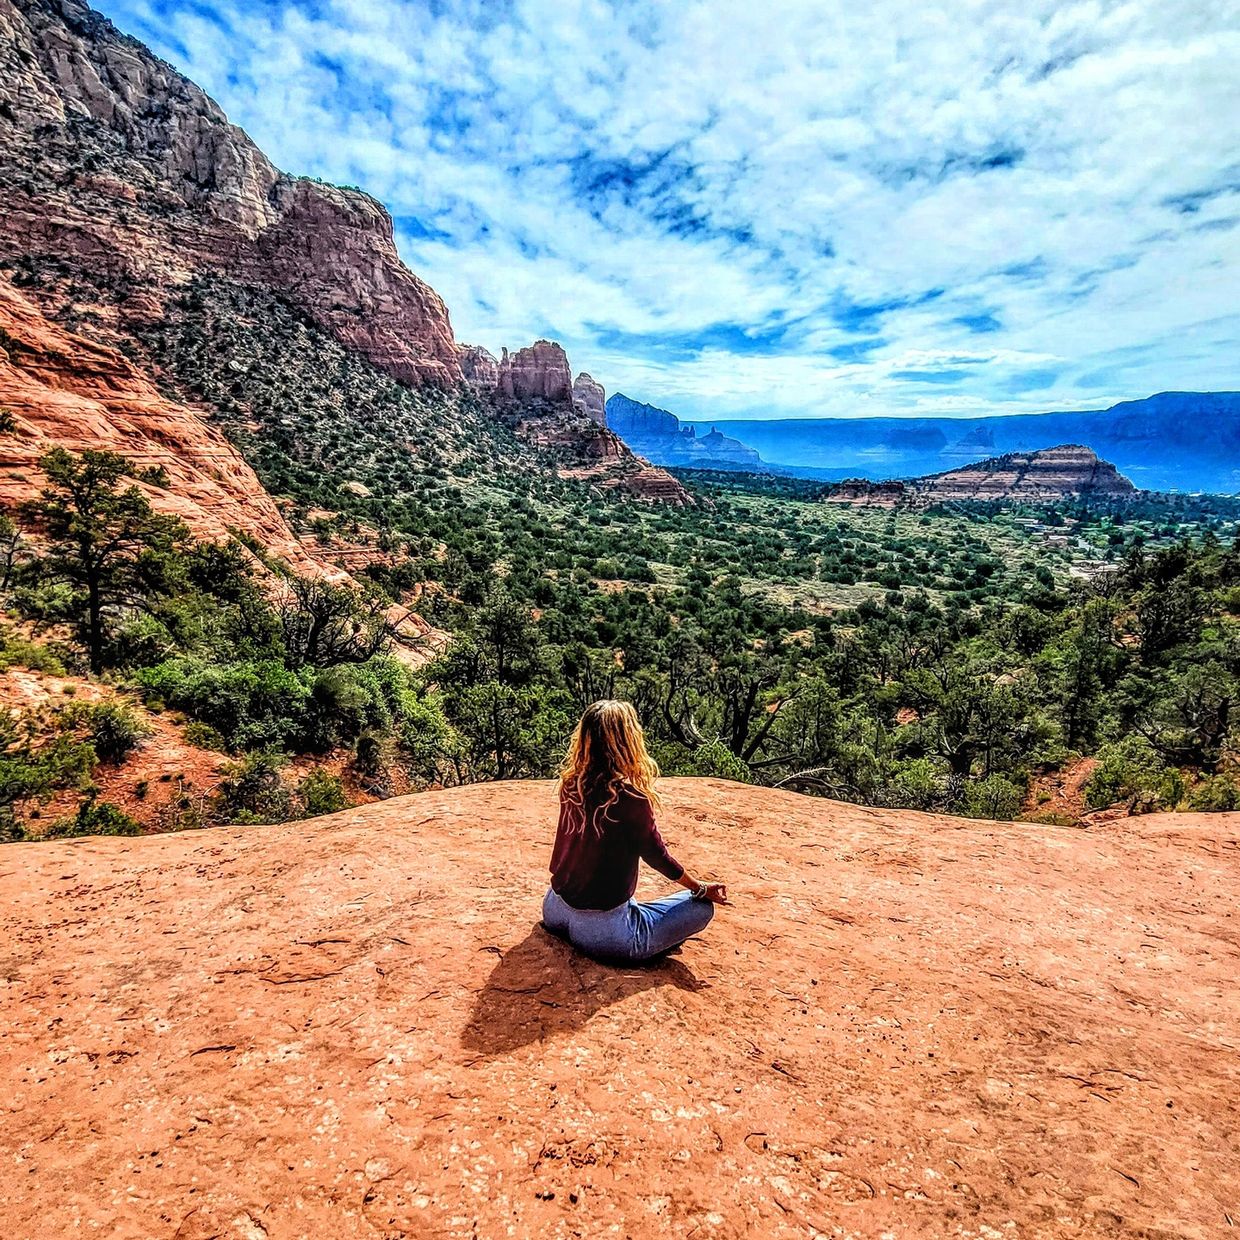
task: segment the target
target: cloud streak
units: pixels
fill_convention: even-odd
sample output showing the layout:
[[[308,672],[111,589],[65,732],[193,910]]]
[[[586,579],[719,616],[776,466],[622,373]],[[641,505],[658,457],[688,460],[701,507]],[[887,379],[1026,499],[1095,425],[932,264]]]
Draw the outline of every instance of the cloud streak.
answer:
[[[1172,7],[1152,0],[962,0],[950,9],[897,0],[856,7],[837,0],[784,0],[776,11],[741,0],[683,0],[675,5],[577,0],[424,0],[102,0],[105,13],[203,85],[284,169],[364,186],[392,209],[404,258],[447,299],[459,338],[496,349],[550,334],[607,386],[696,417],[1008,412],[1099,405],[1161,389],[1237,387],[1240,190],[1233,119],[1240,115],[1240,9],[1193,0]]]

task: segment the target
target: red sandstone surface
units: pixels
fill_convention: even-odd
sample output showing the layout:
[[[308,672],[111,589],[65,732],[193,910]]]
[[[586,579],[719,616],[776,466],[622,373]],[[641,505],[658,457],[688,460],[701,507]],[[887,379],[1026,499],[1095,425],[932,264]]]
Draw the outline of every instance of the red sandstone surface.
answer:
[[[1150,816],[1085,831],[871,810],[709,780],[667,780],[667,839],[696,869],[728,879],[734,904],[664,964],[610,969],[580,957],[536,926],[553,818],[553,788],[544,782],[481,785],[385,802],[305,824],[6,847],[0,850],[0,931],[5,947],[0,1080],[0,1234],[15,1238],[100,1234],[115,1237],[674,1237],[1224,1237],[1235,1224],[1240,1193],[1240,1009],[1236,997],[1240,815]]]
[[[35,495],[44,482],[35,462],[50,447],[108,450],[122,454],[138,468],[163,468],[169,476],[167,488],[144,487],[154,507],[182,518],[200,539],[227,539],[230,529],[243,530],[298,569],[342,580],[346,575],[307,551],[244,459],[222,434],[191,409],[164,398],[143,374],[118,352],[68,332],[49,321],[33,303],[0,278],[0,405],[10,410],[16,420],[16,433],[0,436],[0,508],[11,507]]]

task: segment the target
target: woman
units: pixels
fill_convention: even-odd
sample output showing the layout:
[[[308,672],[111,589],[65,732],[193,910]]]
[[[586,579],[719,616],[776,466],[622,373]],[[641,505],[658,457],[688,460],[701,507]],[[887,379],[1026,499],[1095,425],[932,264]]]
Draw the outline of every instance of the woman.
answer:
[[[607,699],[588,706],[574,732],[560,774],[560,816],[551,863],[552,880],[543,905],[543,925],[589,955],[608,959],[643,960],[663,953],[702,930],[712,920],[714,903],[726,903],[726,886],[692,879],[667,851],[655,822],[657,766],[646,751],[642,729],[631,704]],[[639,858],[686,891],[645,905],[633,902]]]

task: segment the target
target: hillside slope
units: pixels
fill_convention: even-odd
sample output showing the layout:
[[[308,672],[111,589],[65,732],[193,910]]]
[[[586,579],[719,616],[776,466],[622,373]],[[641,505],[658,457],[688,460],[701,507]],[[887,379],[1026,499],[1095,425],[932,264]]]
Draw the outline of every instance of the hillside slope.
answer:
[[[457,344],[443,299],[400,260],[391,219],[383,205],[361,191],[282,173],[201,89],[79,0],[0,0],[0,266],[51,318],[149,364],[144,341],[184,315],[187,294],[221,284],[273,315],[295,314],[317,335],[401,386],[441,390],[440,405],[451,413],[466,361],[479,352]],[[525,457],[536,472],[573,477],[659,503],[688,504],[689,494],[669,475],[639,458],[574,403],[571,373],[560,346],[539,342],[558,351],[567,379],[561,391],[515,392],[517,409],[486,410],[492,422],[504,417],[536,450]],[[232,374],[229,394],[213,411],[225,419],[236,400],[254,395],[241,356],[218,359]],[[503,449],[492,442],[503,434],[485,423],[464,442],[465,454],[483,463]],[[454,449],[453,437],[440,428],[401,447],[413,456]],[[302,349],[284,363],[299,385],[315,383],[318,358]],[[161,381],[186,386],[193,377],[174,369],[156,374]]]
[[[287,525],[284,516],[235,448],[191,408],[166,399],[130,362],[115,351],[61,330],[4,280],[0,278],[0,405],[14,414],[14,433],[0,435],[0,509],[33,498],[45,481],[36,463],[50,447],[118,451],[138,469],[163,469],[169,477],[166,488],[146,487],[154,506],[184,519],[198,538],[225,541],[234,529],[250,536],[299,571],[343,580],[344,572],[314,560]]]
[[[1240,815],[1157,816],[1085,832],[875,811],[715,781],[670,781],[664,823],[673,849],[731,883],[734,905],[670,961],[648,968],[608,969],[577,956],[536,927],[554,809],[550,784],[490,784],[425,794],[286,827],[224,829],[153,838],[7,847],[0,876],[0,933],[7,944],[0,1071],[4,1102],[0,1231],[14,1237],[73,1234],[84,1218],[109,1236],[247,1237],[554,1236],[1072,1236],[1213,1237],[1228,1234],[1240,1195],[1240,1017],[1233,985],[1240,959],[1234,895],[1240,874]]]

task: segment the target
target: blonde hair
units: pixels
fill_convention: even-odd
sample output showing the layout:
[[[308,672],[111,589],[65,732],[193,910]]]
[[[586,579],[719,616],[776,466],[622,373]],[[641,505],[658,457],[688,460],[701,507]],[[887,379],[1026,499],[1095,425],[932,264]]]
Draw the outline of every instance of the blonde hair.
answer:
[[[646,749],[643,730],[633,705],[619,700],[600,700],[587,707],[574,731],[560,769],[559,786],[561,798],[570,807],[569,824],[572,830],[583,830],[587,821],[586,795],[588,789],[593,801],[601,789],[603,796],[588,814],[592,829],[601,831],[602,818],[616,802],[622,790],[636,792],[658,807],[659,799],[654,786],[660,770]]]

